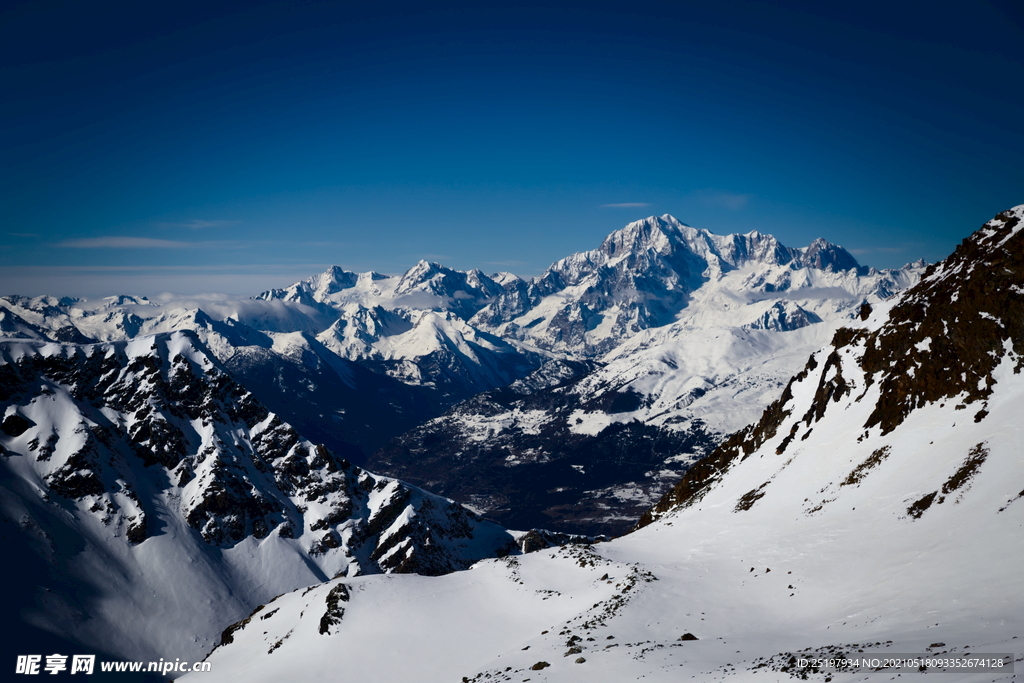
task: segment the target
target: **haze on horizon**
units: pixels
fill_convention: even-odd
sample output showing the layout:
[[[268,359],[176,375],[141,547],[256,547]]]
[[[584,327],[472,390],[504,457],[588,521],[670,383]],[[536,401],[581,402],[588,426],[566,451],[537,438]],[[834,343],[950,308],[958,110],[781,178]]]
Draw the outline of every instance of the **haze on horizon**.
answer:
[[[537,275],[555,259],[597,246],[606,234],[640,217],[669,213],[691,225],[721,234],[759,230],[797,248],[819,236],[846,247],[865,265],[895,267],[916,259],[938,260],[990,216],[1024,201],[1024,130],[1018,120],[1024,101],[1021,10],[1005,2],[867,3],[839,7],[730,1],[710,7],[663,3],[519,3],[499,8],[461,3],[376,7],[330,2],[177,3],[163,8],[124,2],[80,3],[45,0],[15,3],[0,12],[0,79],[7,106],[0,108],[0,209],[0,294],[102,295],[219,292],[247,296],[312,275],[333,263],[358,271],[402,272],[424,257],[454,267]]]

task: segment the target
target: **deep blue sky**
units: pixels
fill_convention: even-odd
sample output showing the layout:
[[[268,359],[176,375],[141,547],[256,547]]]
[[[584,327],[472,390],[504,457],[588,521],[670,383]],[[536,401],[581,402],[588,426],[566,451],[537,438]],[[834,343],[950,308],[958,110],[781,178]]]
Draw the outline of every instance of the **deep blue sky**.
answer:
[[[848,247],[863,263],[889,268],[920,257],[937,261],[992,214],[1024,201],[1024,34],[1020,11],[1003,2],[769,3],[509,3],[498,9],[466,3],[381,4],[298,1],[272,3],[39,1],[16,4],[0,14],[0,293],[100,294],[217,291],[249,295],[337,264],[350,269],[402,272],[422,257],[456,267],[536,275],[557,258],[596,246],[607,233],[645,215],[671,213],[686,223],[722,234],[760,229],[798,247],[819,236]]]

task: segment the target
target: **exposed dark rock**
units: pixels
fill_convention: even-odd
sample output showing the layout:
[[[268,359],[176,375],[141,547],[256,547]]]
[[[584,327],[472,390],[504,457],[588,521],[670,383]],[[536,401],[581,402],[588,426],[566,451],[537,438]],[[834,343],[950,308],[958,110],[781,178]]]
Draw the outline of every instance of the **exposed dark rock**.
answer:
[[[521,536],[518,542],[522,553],[529,553],[553,547],[563,546],[569,544],[588,544],[608,540],[606,536],[587,536],[561,533],[540,529],[534,529]]]
[[[766,482],[757,488],[750,491],[742,496],[736,506],[734,511],[742,511],[749,510],[754,504],[756,502],[765,495],[764,489],[768,483]]]
[[[840,485],[845,486],[859,484],[869,471],[878,465],[891,454],[891,447],[884,446],[875,450],[866,460],[856,467]]]
[[[983,401],[990,395],[994,384],[993,372],[1010,347],[1019,359],[1024,353],[1024,300],[1013,291],[1024,279],[1024,231],[1017,231],[1021,218],[1012,212],[1003,212],[962,242],[948,259],[929,267],[923,280],[909,291],[892,310],[885,325],[867,339],[862,364],[870,382],[879,382],[882,393],[866,427],[878,425],[885,434],[899,425],[914,408],[964,395],[964,406]],[[1014,371],[1020,371],[1022,361],[1018,360]]]
[[[248,617],[227,627],[222,633],[218,646],[222,645],[226,645],[234,642],[234,634],[247,626],[255,615],[265,608],[265,605],[258,605]]]
[[[319,633],[322,635],[330,635],[330,628],[340,624],[345,611],[341,604],[350,600],[350,594],[347,587],[344,583],[340,583],[331,589],[326,598],[326,604],[327,608],[320,620],[319,625]]]
[[[941,490],[944,495],[948,495],[966,485],[975,475],[988,456],[989,452],[984,443],[980,443],[972,448],[967,458],[954,474],[944,483]]]
[[[0,431],[11,437],[16,437],[22,434],[35,424],[23,416],[16,414],[12,414],[5,417],[0,427]]]
[[[937,492],[932,492],[922,497],[909,506],[907,510],[908,515],[916,519],[920,518],[923,514],[932,504],[936,497]]]

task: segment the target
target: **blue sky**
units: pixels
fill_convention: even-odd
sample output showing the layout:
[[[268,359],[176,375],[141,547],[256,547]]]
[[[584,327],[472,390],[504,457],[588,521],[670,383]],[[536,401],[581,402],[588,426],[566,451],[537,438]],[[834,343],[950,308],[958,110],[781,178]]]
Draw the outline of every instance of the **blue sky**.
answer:
[[[301,1],[270,3],[39,2],[16,3],[0,13],[0,222],[0,293],[73,295],[223,292],[246,295],[292,282],[336,263],[353,270],[404,271],[422,257],[454,267],[537,275],[555,259],[596,246],[607,233],[645,215],[670,213],[688,224],[722,234],[758,229],[799,247],[820,236],[849,248],[865,264],[889,268],[917,258],[939,260],[985,219],[1024,200],[1024,34],[1020,10],[1006,2],[852,3],[681,3],[423,3],[417,6]]]

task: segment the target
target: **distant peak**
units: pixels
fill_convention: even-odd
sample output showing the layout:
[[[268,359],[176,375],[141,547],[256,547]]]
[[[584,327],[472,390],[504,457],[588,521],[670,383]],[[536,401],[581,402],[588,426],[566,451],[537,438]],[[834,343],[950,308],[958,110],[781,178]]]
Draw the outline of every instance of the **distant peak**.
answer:
[[[693,227],[679,220],[675,217],[670,214],[666,213],[661,216],[661,220],[671,224],[686,227]]]
[[[808,247],[801,250],[803,257],[799,259],[800,265],[816,268],[822,270],[831,270],[835,271],[857,269],[861,268],[859,262],[844,248],[819,237],[813,240]]]
[[[425,274],[442,271],[447,269],[439,263],[428,261],[424,259],[420,259],[417,263],[412,266],[406,273],[406,277],[421,277]]]

